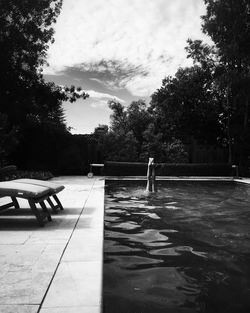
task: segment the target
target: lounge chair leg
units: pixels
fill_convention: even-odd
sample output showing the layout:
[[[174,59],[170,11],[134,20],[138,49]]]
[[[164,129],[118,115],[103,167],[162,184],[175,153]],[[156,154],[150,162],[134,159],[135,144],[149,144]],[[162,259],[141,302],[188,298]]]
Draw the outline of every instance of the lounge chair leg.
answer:
[[[19,209],[20,207],[18,202],[16,198],[15,197],[11,197],[13,204],[16,209]]]
[[[58,205],[60,209],[60,210],[64,210],[62,205],[60,201],[56,195],[53,195],[53,197]]]
[[[56,207],[50,198],[48,198],[47,201],[52,209],[53,211],[53,212],[57,214],[58,213],[57,210],[57,205]]]
[[[39,225],[43,227],[44,225],[43,218],[38,210],[34,201],[30,200],[28,200],[30,207],[32,211],[36,217],[39,224]]]
[[[41,201],[40,203],[39,201],[40,206],[41,206],[43,211],[47,217],[48,221],[52,221],[51,215],[50,214],[44,202],[45,201]]]

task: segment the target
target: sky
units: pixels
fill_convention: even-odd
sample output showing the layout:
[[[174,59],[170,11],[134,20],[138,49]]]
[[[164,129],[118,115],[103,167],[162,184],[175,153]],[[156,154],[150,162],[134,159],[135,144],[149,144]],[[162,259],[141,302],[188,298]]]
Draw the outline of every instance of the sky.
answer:
[[[207,40],[201,30],[201,15],[205,14],[205,6],[203,0],[68,0],[64,0],[62,10],[54,26],[55,32],[54,38],[55,42],[49,47],[47,60],[50,66],[43,69],[46,81],[52,81],[60,85],[79,86],[91,96],[86,100],[79,100],[74,103],[63,103],[67,125],[72,128],[71,133],[80,134],[92,133],[99,124],[109,124],[109,117],[112,112],[108,107],[108,100],[115,99],[125,105],[129,105],[133,100],[143,99],[148,103],[153,92],[160,88],[162,80],[166,76],[175,74],[178,68],[192,65],[192,61],[186,58],[185,48],[188,38]]]

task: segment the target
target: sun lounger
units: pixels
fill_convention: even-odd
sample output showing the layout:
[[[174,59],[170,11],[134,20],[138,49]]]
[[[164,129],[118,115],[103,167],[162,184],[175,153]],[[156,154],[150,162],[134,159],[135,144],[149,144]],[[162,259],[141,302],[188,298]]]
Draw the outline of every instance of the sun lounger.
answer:
[[[13,193],[9,196],[12,198],[12,202],[2,207],[0,205],[0,210],[6,208],[13,206],[19,208],[18,202],[16,198],[21,196],[16,195],[14,184],[22,184],[22,186],[16,185],[17,190],[21,188],[25,191],[24,198],[28,200],[29,195],[28,191],[32,190],[36,187],[31,186],[37,186],[38,191],[40,186],[46,189],[46,195],[44,195],[44,200],[40,202],[35,200],[35,203],[40,203],[43,209],[43,210],[47,210],[44,201],[47,201],[52,209],[56,214],[58,209],[63,210],[63,206],[57,196],[57,193],[63,190],[65,186],[57,184],[53,182],[35,179],[22,178],[24,179],[14,179],[6,181],[13,184],[11,185],[7,186],[10,188],[10,186]],[[16,171],[16,165],[11,165],[9,166],[5,166],[4,168],[0,168],[0,179],[1,177],[5,178],[10,179]],[[33,195],[32,193],[31,198],[34,199]],[[54,200],[54,203],[51,198],[52,196]],[[3,197],[1,193],[0,194],[0,197]],[[6,190],[2,191],[6,193]],[[37,200],[39,200],[39,196],[38,198]]]
[[[11,181],[7,181],[3,182],[0,182],[0,197],[9,197],[13,200],[9,203],[0,206],[0,210],[7,209],[13,207],[19,209],[20,207],[18,203],[16,198],[22,198],[28,200],[32,212],[35,216],[40,226],[44,226],[44,219],[48,218],[48,222],[52,220],[49,212],[44,202],[46,199],[47,201],[51,194],[51,190],[50,188],[37,185]],[[36,205],[37,203],[41,206],[42,210],[41,213],[38,209]]]
[[[53,212],[57,212],[57,209],[63,210],[63,207],[61,203],[56,194],[64,189],[64,186],[48,181],[39,180],[35,179],[15,179],[17,180],[13,180],[13,182],[25,184],[40,186],[45,187],[50,189],[50,194],[47,200],[53,211]],[[50,198],[51,197],[53,197],[56,203],[55,205]]]

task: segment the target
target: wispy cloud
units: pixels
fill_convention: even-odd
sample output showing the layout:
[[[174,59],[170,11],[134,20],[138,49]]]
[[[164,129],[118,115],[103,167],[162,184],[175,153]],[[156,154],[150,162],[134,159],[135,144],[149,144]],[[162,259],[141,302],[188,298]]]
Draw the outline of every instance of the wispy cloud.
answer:
[[[80,65],[81,70],[94,74],[99,78],[91,78],[91,80],[96,81],[114,90],[119,89],[126,88],[129,82],[133,79],[137,77],[145,77],[150,74],[140,65],[134,66],[125,62],[115,60],[105,61],[107,60],[102,60],[94,63],[84,63]]]
[[[103,93],[92,90],[88,90],[86,91],[89,95],[89,101],[92,108],[108,108],[108,101],[111,100],[115,100],[123,104],[126,102],[122,99],[118,97],[107,93]]]
[[[103,93],[92,90],[86,90],[86,93],[88,93],[91,99],[92,98],[97,99],[106,100],[106,101],[114,99],[115,100],[119,101],[120,103],[124,103],[126,102],[122,99],[118,97],[107,93]]]
[[[200,27],[200,16],[205,12],[203,0],[93,0],[89,1],[75,0],[64,0],[63,9],[56,26],[55,42],[49,50],[49,58],[50,68],[45,71],[56,74],[70,67],[77,67],[84,71],[95,72],[92,79],[107,85],[111,88],[125,88],[137,96],[147,96],[160,86],[162,79],[169,74],[174,74],[179,66],[185,66],[190,64],[186,57],[184,47],[188,38],[202,38]]]
[[[89,78],[89,80],[98,82],[99,84],[103,84],[104,83],[101,79],[95,78]]]

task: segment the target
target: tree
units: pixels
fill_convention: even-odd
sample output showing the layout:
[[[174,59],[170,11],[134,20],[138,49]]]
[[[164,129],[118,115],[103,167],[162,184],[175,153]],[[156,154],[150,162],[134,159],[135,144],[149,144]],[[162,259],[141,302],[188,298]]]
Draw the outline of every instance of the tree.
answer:
[[[122,104],[115,100],[110,100],[108,103],[109,108],[113,111],[113,112],[110,117],[111,121],[111,129],[113,132],[117,132],[121,134],[125,134],[128,130],[127,112],[126,111],[125,106],[122,105]]]
[[[143,139],[143,134],[151,120],[151,116],[147,108],[145,101],[142,100],[134,101],[127,107],[126,107],[117,101],[113,100],[109,102],[109,107],[113,112],[111,115],[111,125],[109,134],[113,138],[119,138],[127,144],[131,141],[130,144],[133,149],[131,150],[128,149],[128,159],[136,159],[135,155],[139,156],[140,155],[144,138]],[[117,155],[121,155],[120,152],[121,146],[122,145],[118,144]],[[112,159],[116,158],[112,153]],[[117,149],[114,146],[113,144],[113,149]],[[122,137],[125,136],[123,140]]]
[[[81,89],[77,89],[73,86],[66,89],[44,81],[41,73],[42,67],[46,62],[46,53],[48,48],[48,44],[53,41],[53,29],[51,26],[55,21],[60,12],[62,0],[39,0],[35,1],[29,0],[13,0],[7,1],[1,0],[0,11],[0,68],[2,74],[0,78],[1,88],[0,94],[1,100],[1,112],[7,114],[10,124],[19,124],[26,120],[26,116],[30,114],[38,115],[40,107],[43,115],[44,108],[41,103],[45,106],[49,113],[54,110],[53,106],[60,107],[62,101],[70,100],[73,101],[78,97],[85,97],[86,93],[80,93]],[[45,104],[52,100],[51,97],[54,97],[53,105]],[[58,98],[57,102],[54,100]]]
[[[139,160],[138,159],[138,155],[137,150],[136,148],[138,144],[132,132],[129,132],[123,135],[114,133],[115,132],[112,132],[107,135],[104,138],[103,144],[104,148],[104,159],[106,160],[119,161],[131,162]]]
[[[129,117],[131,112],[129,113],[127,108],[116,100],[110,100],[109,103],[109,108],[113,111],[111,115],[111,125],[109,129],[106,125],[100,125],[95,129],[94,136],[97,141],[98,145],[98,150],[102,151],[104,160],[123,161],[136,161],[138,158],[138,142],[131,128],[132,123],[130,123]]]
[[[166,163],[166,162],[173,163],[186,163],[188,160],[187,156],[188,156],[184,146],[182,142],[173,138],[168,142],[164,141],[163,137],[163,133],[157,131],[155,123],[150,123],[146,129],[143,134],[143,141],[141,149],[140,160],[146,162],[148,161],[149,157],[153,157],[159,164],[161,162]]]
[[[204,144],[216,144],[221,132],[220,125],[218,120],[219,106],[213,91],[211,75],[210,71],[196,65],[189,68],[180,68],[177,72],[174,77],[168,77],[163,80],[161,88],[156,91],[152,96],[151,105],[151,111],[154,115],[159,132],[162,132],[164,141],[170,143],[173,137],[182,141],[189,144],[193,139]]]
[[[204,0],[207,7],[206,15],[202,16],[203,22],[203,32],[210,36],[214,42],[220,62],[216,79],[219,85],[225,94],[224,99],[224,108],[225,106],[224,119],[226,121],[227,135],[227,140],[229,148],[229,161],[233,161],[244,162],[246,146],[245,145],[246,140],[249,136],[249,97],[250,75],[250,4],[248,0],[241,0],[237,1],[227,0]],[[234,149],[240,155],[237,161],[233,155],[232,155]]]
[[[145,101],[140,99],[141,100],[131,102],[127,109],[127,122],[129,130],[132,131],[132,132],[138,143],[138,147],[137,149],[139,155],[141,153],[141,149],[144,139],[144,135],[143,135],[148,126],[152,121],[152,117],[148,111],[147,105],[146,105]]]
[[[250,4],[248,0],[240,0],[236,1],[228,0],[204,0],[207,8],[206,15],[202,16],[203,22],[202,26],[203,32],[210,36],[217,47],[219,56],[223,62],[233,69],[237,69],[240,71],[246,71],[245,66],[247,65],[249,71],[250,55]]]
[[[149,157],[154,157],[157,162],[187,162],[187,156],[183,144],[178,140],[171,137],[169,142],[165,142],[163,134],[159,130],[154,115],[143,100],[133,101],[126,107],[120,103],[112,100],[109,104],[109,106],[113,111],[111,118],[111,126],[109,130],[103,126],[100,128],[107,130],[103,132],[99,131],[100,126],[95,129],[95,137],[98,143],[98,148],[104,152],[104,160],[123,161],[140,161],[147,162]]]
[[[13,127],[10,131],[9,129],[6,115],[0,113],[0,167],[1,167],[5,165],[5,161],[14,148],[16,147],[17,143],[15,134],[17,130],[14,128]]]
[[[46,63],[46,59],[49,43],[53,43],[53,37],[54,31],[52,27],[61,10],[62,0],[38,0],[34,1],[30,0],[0,0],[0,68],[1,72],[0,81],[1,88],[0,93],[1,102],[0,113],[4,115],[6,119],[5,125],[6,133],[11,133],[16,136],[16,140],[23,141],[25,135],[35,127],[41,126],[41,132],[48,128],[42,126],[46,125],[50,128],[61,129],[62,132],[67,132],[62,105],[62,101],[74,101],[80,97],[85,99],[88,95],[83,92],[81,88],[69,87],[59,87],[52,83],[46,83],[43,78],[42,72],[42,68]]]

